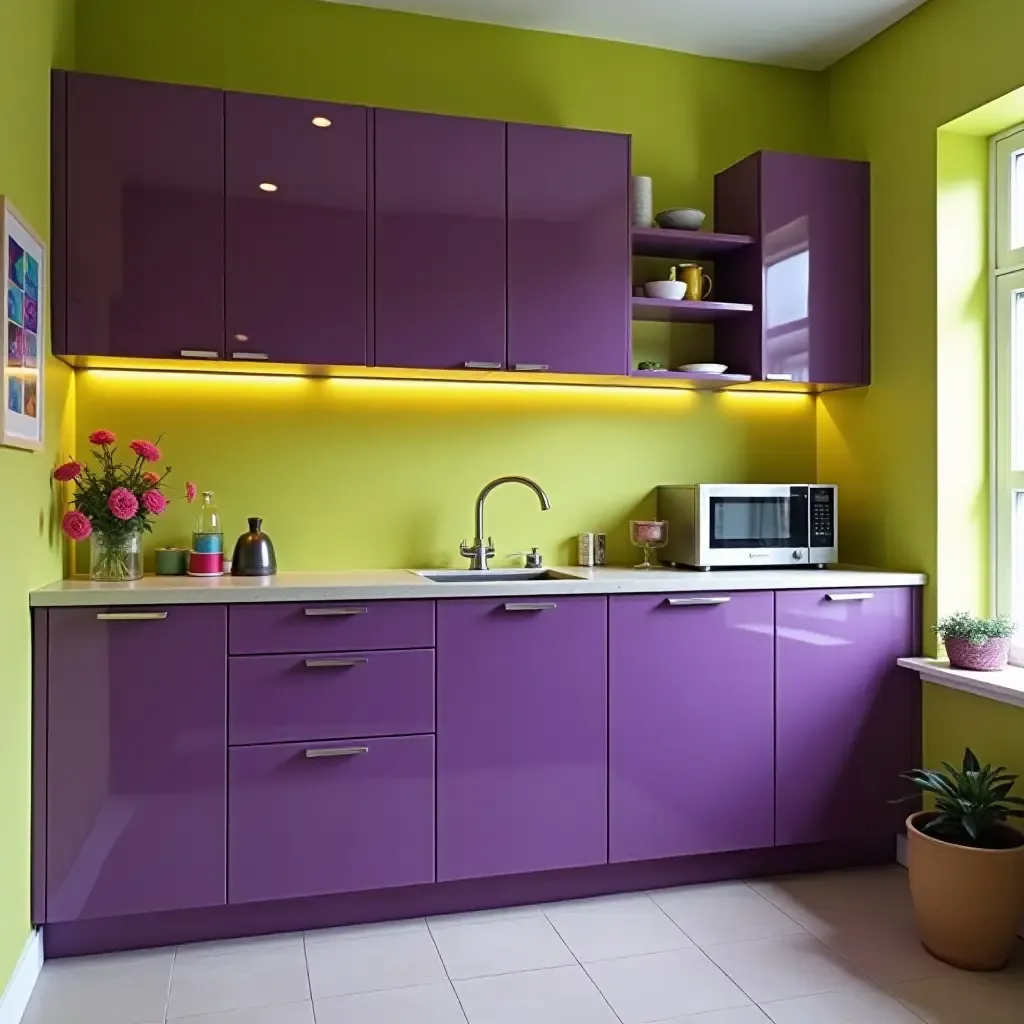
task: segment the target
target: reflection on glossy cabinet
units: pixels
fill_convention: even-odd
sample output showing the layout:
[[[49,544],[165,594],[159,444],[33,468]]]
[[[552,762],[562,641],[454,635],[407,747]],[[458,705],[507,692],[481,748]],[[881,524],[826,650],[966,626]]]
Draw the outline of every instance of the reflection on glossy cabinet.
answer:
[[[534,125],[508,124],[508,369],[588,374],[627,374],[630,340],[630,249],[628,203],[630,144],[629,136]]]
[[[882,588],[865,591],[788,591],[776,595],[776,799],[777,813],[776,842],[780,845],[896,835],[909,811],[907,806],[889,802],[907,791],[898,774],[914,767],[919,685],[913,674],[896,667],[897,658],[917,649],[915,595],[910,588]]]
[[[532,872],[605,863],[607,856],[607,600],[603,597],[444,600],[437,607],[438,881]]]
[[[772,846],[774,833],[774,704],[773,637],[774,594],[768,593],[621,596],[610,598],[609,665],[609,858],[613,862],[710,853]]]
[[[49,611],[48,663],[46,921],[57,922],[218,905],[225,903],[226,727],[226,608],[219,606],[176,606],[167,608],[61,609]]]
[[[64,337],[55,339],[56,351],[73,354],[179,358],[184,350],[215,359],[223,354],[224,310],[224,94],[219,91],[83,74],[68,74],[55,78],[55,88],[66,88],[64,136],[63,167],[56,167],[54,200],[62,209],[63,228],[54,241],[67,249],[56,254],[55,267],[64,268],[63,280],[55,281],[55,300],[65,306]]]
[[[375,365],[446,369],[472,367],[503,369],[506,350],[506,256],[505,123],[389,110],[374,111],[375,251]]]
[[[226,254],[226,350],[229,358],[252,358],[295,363],[363,365],[367,360],[367,138],[369,114],[366,108],[268,96],[227,93],[225,110]]]

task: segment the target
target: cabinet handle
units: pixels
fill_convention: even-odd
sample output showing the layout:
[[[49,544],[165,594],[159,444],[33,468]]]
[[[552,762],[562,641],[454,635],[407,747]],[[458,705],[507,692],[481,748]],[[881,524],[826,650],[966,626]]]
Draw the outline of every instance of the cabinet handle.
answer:
[[[220,352],[213,350],[200,350],[184,349],[179,351],[182,358],[187,358],[217,360],[220,356]]]
[[[304,609],[304,615],[311,617],[350,616],[366,614],[368,609],[364,607],[345,607],[343,608],[308,608]]]
[[[463,368],[469,370],[501,370],[503,367],[501,363],[496,362],[467,361],[463,363]]]
[[[306,659],[304,663],[306,668],[323,668],[346,667],[353,667],[368,663],[368,658],[363,657],[359,658],[339,659]]]
[[[147,621],[164,620],[168,617],[168,613],[166,612],[108,613],[97,613],[96,619],[102,621]]]
[[[860,592],[856,593],[830,593],[826,594],[826,600],[833,602],[854,601],[864,601],[872,599],[875,595],[870,592]]]
[[[768,381],[793,381],[793,375],[789,373],[769,373],[764,375],[764,379]]]
[[[549,364],[527,363],[516,363],[513,367],[514,370],[519,371],[549,371]]]
[[[532,612],[537,611],[552,610],[557,608],[557,604],[552,602],[547,603],[505,603],[504,607],[506,611],[513,612]]]
[[[260,352],[240,351],[236,351],[231,354],[231,359],[257,361],[268,360],[270,356],[266,353]]]
[[[306,748],[305,755],[306,759],[320,758],[343,757],[351,757],[365,754],[369,752],[369,747],[360,747],[315,748]]]
[[[714,596],[710,597],[673,598],[667,599],[667,604],[674,607],[691,606],[708,606],[725,604],[731,601],[731,597],[727,596]]]

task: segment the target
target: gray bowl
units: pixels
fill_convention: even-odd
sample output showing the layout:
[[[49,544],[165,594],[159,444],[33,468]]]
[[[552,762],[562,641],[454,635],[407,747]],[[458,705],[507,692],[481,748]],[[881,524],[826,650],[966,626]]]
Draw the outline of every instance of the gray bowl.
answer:
[[[675,208],[658,213],[655,218],[656,222],[661,228],[694,231],[700,229],[706,217],[705,212],[691,208]]]

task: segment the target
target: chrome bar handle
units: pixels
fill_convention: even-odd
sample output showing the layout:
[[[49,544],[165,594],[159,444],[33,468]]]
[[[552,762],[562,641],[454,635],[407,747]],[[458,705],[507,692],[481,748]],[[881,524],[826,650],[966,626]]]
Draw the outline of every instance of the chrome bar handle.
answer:
[[[708,597],[672,598],[667,599],[667,604],[674,607],[689,606],[712,606],[725,604],[731,602],[731,597],[727,596],[710,596]]]
[[[349,616],[365,614],[369,611],[364,607],[340,607],[338,608],[305,608],[303,613],[307,616],[312,617]]]
[[[138,612],[132,613],[128,612],[116,613],[97,613],[96,619],[102,621],[154,621],[167,619],[169,613],[165,612]]]
[[[789,373],[768,373],[763,376],[766,381],[793,381],[793,374]]]
[[[263,361],[270,359],[268,353],[245,351],[236,351],[231,353],[231,358],[238,360]]]
[[[540,372],[549,370],[549,364],[527,363],[517,363],[513,365],[513,370],[518,371],[533,371]]]
[[[204,359],[211,360],[216,360],[220,358],[220,353],[214,350],[200,350],[184,349],[179,351],[182,358]]]
[[[360,747],[315,748],[306,748],[305,755],[306,759],[341,757],[351,757],[365,754],[369,752],[369,747]]]
[[[503,369],[503,365],[499,362],[473,361],[464,361],[463,368],[467,370],[499,370]]]
[[[360,665],[367,664],[369,659],[365,657],[358,658],[336,659],[305,659],[305,667],[310,668],[354,667]]]
[[[552,602],[545,603],[505,603],[504,607],[507,612],[531,612],[557,609],[557,604]]]
[[[826,600],[833,602],[864,601],[873,599],[875,595],[870,592],[857,592],[855,593],[830,593],[826,594]]]

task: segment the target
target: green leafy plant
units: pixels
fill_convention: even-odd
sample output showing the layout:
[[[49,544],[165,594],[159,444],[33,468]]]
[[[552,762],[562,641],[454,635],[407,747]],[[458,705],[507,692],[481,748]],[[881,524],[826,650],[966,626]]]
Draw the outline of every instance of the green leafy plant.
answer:
[[[1018,844],[1005,826],[1007,819],[1024,817],[1024,798],[1008,795],[1019,777],[1001,766],[994,768],[989,764],[982,768],[975,754],[967,747],[964,755],[962,767],[959,771],[947,762],[941,763],[946,772],[927,769],[915,769],[901,775],[935,798],[935,813],[920,826],[922,831],[942,840],[959,845],[987,849],[1001,849]]]
[[[1005,615],[994,618],[983,618],[975,617],[965,612],[957,612],[942,618],[932,628],[944,643],[947,639],[961,639],[968,640],[972,646],[981,647],[991,638],[1003,638],[1012,636],[1015,630],[1015,624]]]

